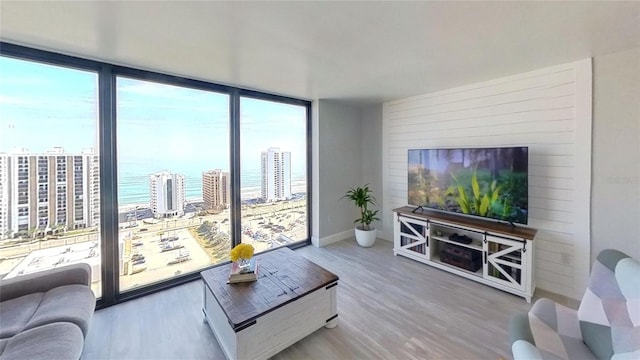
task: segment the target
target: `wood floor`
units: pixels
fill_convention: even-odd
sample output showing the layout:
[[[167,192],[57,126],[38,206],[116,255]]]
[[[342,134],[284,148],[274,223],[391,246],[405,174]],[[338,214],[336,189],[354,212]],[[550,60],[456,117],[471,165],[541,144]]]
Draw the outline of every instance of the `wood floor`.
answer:
[[[273,359],[508,359],[511,355],[507,332],[508,319],[514,313],[527,311],[530,307],[524,299],[393,254],[391,242],[378,240],[373,248],[359,248],[353,238],[321,248],[309,246],[296,251],[340,277],[338,292],[339,325],[332,329],[322,328],[274,357]],[[202,281],[195,281],[184,285],[105,309],[96,312],[87,337],[82,359],[224,359],[224,355],[209,328],[202,320]]]

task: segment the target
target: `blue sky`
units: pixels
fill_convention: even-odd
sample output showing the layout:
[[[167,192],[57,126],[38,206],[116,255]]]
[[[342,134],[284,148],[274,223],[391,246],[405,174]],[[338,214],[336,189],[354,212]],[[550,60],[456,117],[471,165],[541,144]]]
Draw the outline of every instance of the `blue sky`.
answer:
[[[15,148],[27,147],[32,152],[45,151],[55,146],[64,146],[67,151],[76,152],[88,147],[94,147],[96,137],[97,101],[97,75],[89,73],[66,69],[62,70],[51,66],[36,64],[0,57],[0,152],[6,152]]]
[[[117,86],[118,146],[120,170],[125,172],[146,173],[162,170],[179,171],[179,168],[217,168],[228,169],[229,128],[227,95],[118,77]],[[31,152],[44,152],[55,146],[63,146],[66,152],[77,152],[90,147],[97,148],[97,74],[89,72],[0,57],[0,153],[26,147]],[[260,151],[273,146],[292,152],[293,171],[303,173],[305,168],[306,146],[306,111],[304,107],[276,103],[246,98],[241,100],[241,154],[243,171],[259,169]]]

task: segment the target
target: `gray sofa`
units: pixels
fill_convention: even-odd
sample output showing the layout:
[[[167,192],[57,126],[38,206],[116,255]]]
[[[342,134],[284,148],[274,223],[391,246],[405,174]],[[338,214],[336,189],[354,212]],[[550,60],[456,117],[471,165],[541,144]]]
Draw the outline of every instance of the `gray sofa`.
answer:
[[[95,296],[90,288],[91,270],[89,264],[81,263],[64,266],[50,270],[26,275],[6,280],[0,280],[0,360],[27,359],[79,359],[83,348],[84,342],[95,307]]]
[[[563,306],[547,299],[539,299],[527,314],[516,315],[511,319],[509,332],[512,344],[512,352],[515,360],[554,359],[577,359],[581,360],[594,359],[640,359],[640,262],[619,251],[608,249],[601,252],[593,265],[588,286],[577,311]]]

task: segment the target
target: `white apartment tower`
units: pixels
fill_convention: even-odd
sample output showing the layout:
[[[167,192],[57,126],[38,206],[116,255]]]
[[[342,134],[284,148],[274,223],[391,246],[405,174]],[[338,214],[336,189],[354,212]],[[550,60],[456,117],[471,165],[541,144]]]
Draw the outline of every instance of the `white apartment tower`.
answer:
[[[184,176],[168,172],[161,172],[150,175],[150,187],[151,195],[150,206],[155,218],[160,218],[184,215],[185,197]]]
[[[291,197],[291,152],[281,152],[279,148],[273,147],[261,153],[261,198],[267,202],[290,199]]]
[[[230,178],[228,172],[222,172],[220,168],[213,170],[202,172],[203,201],[208,209],[221,210],[229,207],[230,201]]]
[[[99,207],[99,160],[91,148],[76,154],[65,153],[63,148],[58,147],[46,153],[30,153],[25,149],[7,154],[0,154],[0,238],[11,236],[17,233],[27,234],[31,232],[46,233],[64,229],[68,230],[98,226],[100,218]]]

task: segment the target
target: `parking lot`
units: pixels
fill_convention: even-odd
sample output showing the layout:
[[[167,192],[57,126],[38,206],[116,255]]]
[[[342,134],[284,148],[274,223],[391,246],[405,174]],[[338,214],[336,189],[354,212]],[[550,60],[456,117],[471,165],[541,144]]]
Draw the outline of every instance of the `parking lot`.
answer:
[[[214,248],[203,246],[202,240],[194,239],[195,230],[205,221],[215,223],[216,230],[224,234],[230,234],[229,209],[217,214],[198,216],[194,213],[189,213],[184,216],[167,219],[149,219],[147,213],[138,209],[122,209],[119,238],[122,246],[120,288],[124,291],[186,273],[198,271],[220,261],[226,261],[231,244]],[[307,238],[306,208],[306,199],[301,199],[284,202],[242,206],[242,242],[252,244],[258,252],[285,245],[292,242]],[[100,242],[99,234],[95,228],[61,235],[51,239],[36,239],[2,248],[0,260],[0,275],[7,273],[20,264],[27,255],[36,250],[61,247],[88,242]],[[92,287],[99,296],[100,283],[94,283]]]

